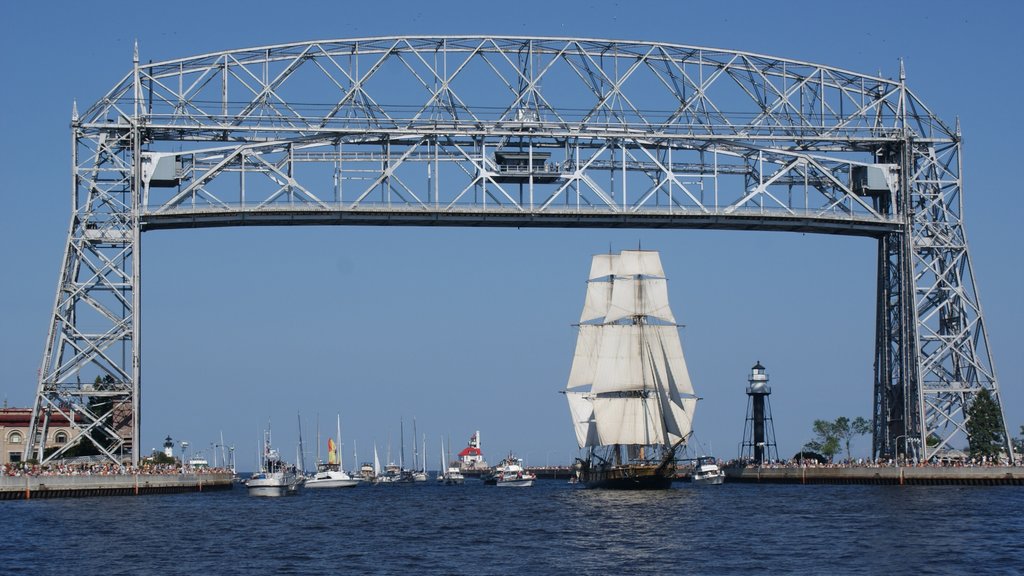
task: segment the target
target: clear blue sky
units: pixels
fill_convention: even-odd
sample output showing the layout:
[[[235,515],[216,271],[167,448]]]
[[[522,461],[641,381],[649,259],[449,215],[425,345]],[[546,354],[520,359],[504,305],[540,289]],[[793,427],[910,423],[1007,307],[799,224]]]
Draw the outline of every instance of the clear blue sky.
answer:
[[[562,389],[567,379],[591,253],[637,246],[661,251],[693,381],[703,399],[696,417],[696,437],[721,457],[733,457],[742,436],[748,370],[759,359],[769,370],[779,451],[791,455],[809,438],[813,419],[871,415],[876,245],[872,240],[778,233],[695,231],[515,230],[306,227],[152,232],[143,239],[143,453],[159,445],[166,434],[206,448],[222,433],[237,449],[241,469],[251,469],[259,431],[272,419],[277,443],[286,454],[295,448],[296,413],[301,412],[310,454],[317,412],[326,436],[340,410],[348,461],[354,438],[362,461],[391,438],[396,457],[400,419],[416,418],[436,464],[439,436],[450,436],[457,449],[479,428],[490,461],[513,449],[532,464],[563,463],[577,452]],[[1017,364],[1024,345],[1021,293],[1024,277],[1019,224],[1020,161],[1011,139],[1021,132],[1021,4],[1008,2],[970,9],[961,2],[816,2],[398,2],[106,2],[101,8],[79,3],[14,3],[4,8],[0,37],[4,86],[0,93],[0,248],[4,265],[0,319],[0,393],[11,406],[31,406],[69,219],[70,106],[92,104],[131,68],[132,40],[138,39],[143,62],[280,42],[400,34],[468,34],[574,36],[659,41],[757,52],[894,77],[903,56],[910,87],[942,118],[962,123],[967,232],[1009,425],[1014,434],[1024,422],[1024,390]],[[855,443],[856,456],[871,452],[867,438]]]

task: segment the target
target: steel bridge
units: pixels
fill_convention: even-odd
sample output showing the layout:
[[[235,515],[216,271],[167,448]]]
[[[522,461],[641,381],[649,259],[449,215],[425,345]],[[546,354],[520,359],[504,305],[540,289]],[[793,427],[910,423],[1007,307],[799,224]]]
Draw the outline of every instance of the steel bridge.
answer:
[[[769,230],[867,236],[878,239],[877,314],[874,371],[873,454],[931,458],[966,436],[967,408],[984,389],[1002,406],[962,220],[961,131],[936,117],[906,83],[902,65],[896,79],[752,53],[660,43],[594,39],[470,36],[408,37],[403,36],[307,42],[243,49],[147,64],[140,63],[136,47],[131,69],[106,95],[72,117],[72,213],[24,458],[57,459],[81,436],[112,460],[139,461],[141,365],[140,348],[141,234],[154,229],[260,225],[358,225],[685,228]],[[47,437],[54,413],[76,424],[76,437],[60,446]]]

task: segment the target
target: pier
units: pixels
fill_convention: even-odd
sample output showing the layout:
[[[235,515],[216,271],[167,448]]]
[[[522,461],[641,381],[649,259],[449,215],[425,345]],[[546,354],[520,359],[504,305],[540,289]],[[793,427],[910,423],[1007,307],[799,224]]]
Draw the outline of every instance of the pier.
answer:
[[[118,496],[212,491],[231,489],[233,485],[231,473],[210,473],[208,474],[166,474],[53,476],[33,476],[29,475],[0,477],[0,500],[102,496]]]
[[[816,484],[860,484],[921,486],[926,485],[971,485],[986,486],[1007,485],[1024,486],[1024,467],[994,466],[964,467],[927,467],[786,467],[782,468],[754,467],[743,468],[725,467],[726,483]]]

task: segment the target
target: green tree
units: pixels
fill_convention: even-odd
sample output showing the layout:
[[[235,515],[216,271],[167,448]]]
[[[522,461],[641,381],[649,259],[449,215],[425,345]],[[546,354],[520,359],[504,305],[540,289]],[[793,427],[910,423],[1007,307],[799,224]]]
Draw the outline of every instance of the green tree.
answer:
[[[843,415],[831,424],[832,432],[839,442],[842,442],[846,452],[847,460],[852,460],[851,447],[851,442],[855,437],[867,434],[871,432],[871,422],[861,417],[857,417],[852,421]]]
[[[966,429],[969,443],[971,457],[998,457],[1005,444],[1004,430],[1000,408],[987,389],[982,389],[975,397],[967,411]]]
[[[815,420],[812,426],[812,430],[815,436],[813,440],[805,444],[804,448],[821,454],[826,457],[831,461],[835,454],[839,452],[840,448],[839,440],[836,434],[834,423],[826,420]]]
[[[850,444],[856,436],[868,434],[872,429],[872,423],[862,417],[857,417],[851,421],[848,417],[842,416],[833,421],[821,420],[815,420],[812,427],[814,439],[804,445],[804,449],[815,451],[827,457],[831,461],[835,455],[840,452],[841,447],[845,447],[847,460],[852,459]]]

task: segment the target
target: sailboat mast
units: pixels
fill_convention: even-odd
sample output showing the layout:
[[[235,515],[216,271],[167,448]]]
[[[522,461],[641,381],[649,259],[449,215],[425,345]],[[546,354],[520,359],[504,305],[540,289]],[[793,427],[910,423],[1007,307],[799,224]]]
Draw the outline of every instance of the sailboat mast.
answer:
[[[334,448],[335,454],[338,458],[338,469],[342,470],[346,469],[341,460],[341,412],[338,412],[338,444]]]
[[[414,418],[414,434],[413,438],[414,456],[414,460],[412,464],[412,469],[418,469],[419,457],[417,446],[415,439],[418,435],[415,416]]]
[[[319,414],[317,411],[316,416],[316,465],[319,467],[322,461],[321,459],[320,452],[321,439],[320,430]]]
[[[301,423],[301,414],[297,414],[298,420],[299,434],[298,451],[297,464],[299,467],[300,471],[305,472],[304,459],[304,452],[302,440]]]
[[[400,458],[399,467],[400,471],[404,471],[404,420],[400,420],[400,436],[401,434],[400,443]]]

